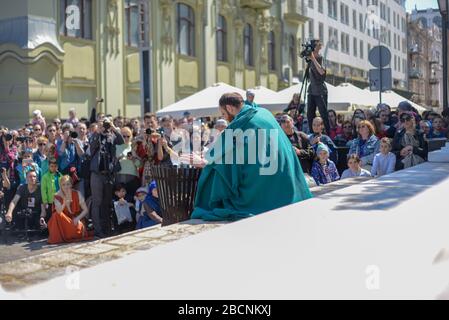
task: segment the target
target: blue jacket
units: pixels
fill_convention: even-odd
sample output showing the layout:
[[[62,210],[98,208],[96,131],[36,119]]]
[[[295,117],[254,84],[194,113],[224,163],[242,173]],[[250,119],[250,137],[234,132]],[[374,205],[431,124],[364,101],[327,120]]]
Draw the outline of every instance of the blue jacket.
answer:
[[[374,160],[375,155],[379,152],[380,142],[378,138],[374,134],[366,142],[366,143],[362,145],[362,140],[359,138],[352,140],[350,144],[350,149],[348,153],[348,157],[356,153],[360,158],[362,162],[362,166],[368,165],[372,165]]]
[[[311,174],[313,178],[317,184],[318,185],[328,184],[329,182],[326,177],[326,175],[321,165],[318,161],[314,161],[313,165],[312,166]],[[329,159],[327,165],[328,167],[329,175],[332,182],[336,181],[340,179],[340,176],[336,167],[334,163],[330,160]]]

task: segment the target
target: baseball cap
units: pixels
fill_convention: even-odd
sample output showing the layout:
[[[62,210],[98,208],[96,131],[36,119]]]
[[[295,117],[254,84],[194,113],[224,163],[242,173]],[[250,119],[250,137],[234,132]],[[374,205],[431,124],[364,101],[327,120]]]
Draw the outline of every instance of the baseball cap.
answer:
[[[137,195],[142,193],[147,194],[148,194],[148,192],[147,188],[143,187],[139,187],[141,188],[137,189],[136,194],[135,192],[136,197]]]

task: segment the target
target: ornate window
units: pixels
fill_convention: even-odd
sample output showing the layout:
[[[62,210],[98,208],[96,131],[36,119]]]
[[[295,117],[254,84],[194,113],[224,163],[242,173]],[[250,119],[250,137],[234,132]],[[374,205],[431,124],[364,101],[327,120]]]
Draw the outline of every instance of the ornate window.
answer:
[[[244,30],[244,54],[245,64],[249,66],[254,66],[254,62],[253,45],[254,41],[253,30],[252,26],[250,24],[246,24]]]
[[[125,0],[125,27],[124,25],[125,31],[125,44],[128,46],[138,47],[139,43],[140,36],[139,23],[139,6],[136,1],[130,0]]]
[[[184,55],[191,56],[195,56],[195,15],[193,9],[189,6],[182,3],[177,3],[177,33],[178,37],[177,48],[177,52]]]
[[[275,38],[275,34],[272,30],[268,35],[268,52],[269,66],[269,70],[276,70],[276,53],[275,55],[276,49]]]
[[[220,61],[228,61],[227,52],[227,23],[225,18],[221,15],[218,16],[217,27],[217,32],[216,36],[217,44],[217,60]]]
[[[289,41],[289,59],[290,65],[292,72],[293,75],[296,75],[297,71],[297,62],[296,43],[295,36],[291,35],[290,34]]]

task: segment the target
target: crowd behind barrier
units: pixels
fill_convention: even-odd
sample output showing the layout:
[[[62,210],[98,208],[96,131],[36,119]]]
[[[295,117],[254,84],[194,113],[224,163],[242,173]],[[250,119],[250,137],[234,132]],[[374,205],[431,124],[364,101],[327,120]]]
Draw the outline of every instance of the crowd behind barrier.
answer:
[[[159,118],[154,114],[149,113],[140,118],[113,117],[93,110],[90,118],[78,118],[73,108],[66,119],[46,119],[39,109],[35,111],[31,120],[19,128],[0,127],[0,215],[3,226],[0,230],[25,231],[31,228],[48,239],[48,243],[62,243],[104,238],[140,228],[144,228],[163,223],[163,210],[159,199],[160,191],[152,176],[152,168],[163,165],[180,166],[180,150],[187,150],[201,157],[212,147],[217,138],[228,126],[227,120],[207,118],[195,119],[187,111],[181,119],[174,119],[169,116]],[[442,147],[448,138],[449,116],[447,110],[441,114],[431,111],[420,114],[407,102],[401,103],[394,112],[389,105],[381,104],[372,110],[355,110],[350,119],[330,109],[326,115],[312,117],[311,124],[296,95],[285,111],[274,115],[282,131],[291,140],[293,152],[297,155],[310,186],[327,184],[340,179],[361,176],[377,177],[417,165],[427,160],[427,153]],[[260,107],[252,100],[246,100],[255,108]]]

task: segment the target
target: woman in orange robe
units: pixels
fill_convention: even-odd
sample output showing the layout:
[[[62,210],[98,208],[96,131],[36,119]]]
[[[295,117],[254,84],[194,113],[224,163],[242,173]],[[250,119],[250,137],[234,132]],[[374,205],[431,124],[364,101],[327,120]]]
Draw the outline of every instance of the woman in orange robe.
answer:
[[[48,223],[48,229],[49,233],[48,244],[54,244],[72,242],[76,242],[86,240],[91,240],[93,237],[93,233],[87,232],[87,228],[83,222],[83,218],[88,214],[88,209],[82,196],[78,191],[72,189],[72,182],[70,176],[63,176],[60,180],[60,189],[54,198],[53,213],[51,218]]]

